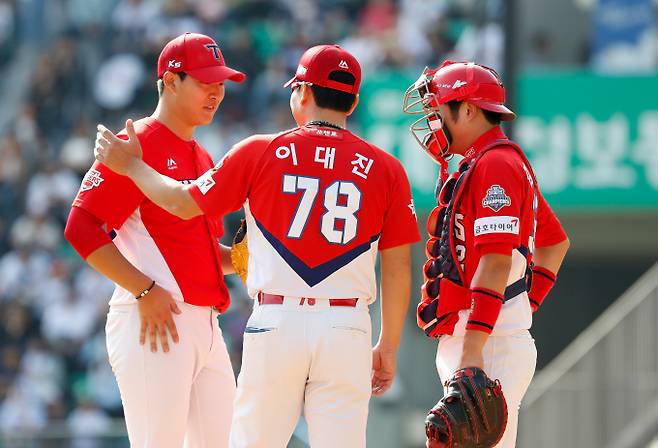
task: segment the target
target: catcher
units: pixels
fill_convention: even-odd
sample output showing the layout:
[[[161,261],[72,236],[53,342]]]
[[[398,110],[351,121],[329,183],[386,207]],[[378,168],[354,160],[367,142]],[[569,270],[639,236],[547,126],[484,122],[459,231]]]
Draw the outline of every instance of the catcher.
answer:
[[[504,105],[505,90],[495,70],[474,63],[446,61],[437,69],[426,69],[405,94],[403,112],[422,114],[409,128],[420,145],[441,167],[436,192],[438,205],[430,214],[427,227],[429,235],[421,301],[417,310],[418,323],[428,336],[439,340],[436,362],[438,372],[445,385],[444,398],[427,414],[426,427],[429,447],[496,447],[511,448],[515,446],[519,406],[535,371],[537,349],[529,332],[533,315],[554,284],[557,273],[569,247],[569,241],[560,223],[540,193],[532,168],[519,146],[507,138],[500,127],[501,121],[514,120],[515,114]],[[447,162],[455,153],[463,157],[456,172],[449,174]]]

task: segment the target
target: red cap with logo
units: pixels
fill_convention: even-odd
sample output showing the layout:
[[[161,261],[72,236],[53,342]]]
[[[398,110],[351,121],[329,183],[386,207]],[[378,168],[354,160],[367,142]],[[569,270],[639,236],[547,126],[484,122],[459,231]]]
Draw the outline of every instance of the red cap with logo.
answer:
[[[213,39],[206,35],[194,33],[185,33],[171,40],[163,49],[158,60],[158,78],[162,78],[166,70],[174,73],[185,72],[200,82],[209,84],[223,81],[227,79],[236,82],[241,82],[245,80],[245,74],[226,66],[224,59],[219,47]]]
[[[355,57],[344,49],[337,45],[320,45],[308,49],[301,57],[295,76],[283,85],[288,88],[293,82],[307,82],[319,86],[337,90],[352,94],[358,94],[361,81],[361,68]],[[353,84],[349,84],[332,79],[330,79],[330,74],[335,71],[340,71],[348,73],[354,76],[355,80]]]

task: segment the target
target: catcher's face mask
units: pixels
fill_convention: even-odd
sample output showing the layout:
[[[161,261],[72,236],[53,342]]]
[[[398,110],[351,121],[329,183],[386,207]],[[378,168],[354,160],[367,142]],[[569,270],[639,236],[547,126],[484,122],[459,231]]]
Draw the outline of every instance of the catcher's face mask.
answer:
[[[419,79],[405,90],[403,104],[403,112],[409,114],[422,114],[423,116],[410,125],[410,131],[418,143],[430,156],[437,163],[442,164],[451,157],[448,150],[451,142],[451,136],[438,109],[438,99],[435,94],[430,91],[430,84],[436,71],[426,67]]]

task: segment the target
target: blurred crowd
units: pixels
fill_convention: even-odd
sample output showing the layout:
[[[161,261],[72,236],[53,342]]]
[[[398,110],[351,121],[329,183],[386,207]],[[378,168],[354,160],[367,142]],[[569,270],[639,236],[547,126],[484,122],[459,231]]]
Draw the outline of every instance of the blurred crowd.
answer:
[[[120,397],[107,360],[103,329],[112,284],[91,270],[63,240],[62,233],[71,202],[91,161],[96,122],[102,122],[117,130],[124,118],[149,115],[157,103],[156,62],[161,47],[171,38],[186,31],[207,33],[217,40],[228,64],[248,74],[248,80],[242,85],[231,84],[214,124],[200,129],[197,138],[217,159],[236,141],[254,132],[268,132],[293,126],[288,105],[289,92],[280,86],[294,73],[300,54],[311,45],[336,41],[355,54],[361,62],[366,76],[382,68],[422,69],[451,55],[478,60],[499,69],[503,61],[503,35],[499,16],[488,11],[502,11],[501,1],[351,0],[32,0],[28,1],[0,0],[0,73],[12,64],[19,39],[38,43],[40,49],[21,103],[12,106],[15,112],[11,124],[0,135],[0,433],[37,432],[54,420],[66,421],[71,432],[82,437],[109,429],[111,418],[122,416]],[[250,308],[241,288],[231,281],[234,305],[222,322],[237,371],[239,367],[242,331]],[[20,7],[28,8],[31,16],[43,22],[41,27],[20,17]]]

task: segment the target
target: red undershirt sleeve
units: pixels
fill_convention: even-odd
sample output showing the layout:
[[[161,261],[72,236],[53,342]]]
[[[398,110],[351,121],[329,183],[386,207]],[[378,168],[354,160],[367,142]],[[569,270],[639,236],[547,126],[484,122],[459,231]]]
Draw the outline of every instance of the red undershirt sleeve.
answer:
[[[74,249],[85,259],[92,253],[99,248],[113,241],[103,228],[103,222],[97,217],[85,210],[76,206],[72,206],[64,232],[64,236]]]

